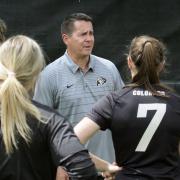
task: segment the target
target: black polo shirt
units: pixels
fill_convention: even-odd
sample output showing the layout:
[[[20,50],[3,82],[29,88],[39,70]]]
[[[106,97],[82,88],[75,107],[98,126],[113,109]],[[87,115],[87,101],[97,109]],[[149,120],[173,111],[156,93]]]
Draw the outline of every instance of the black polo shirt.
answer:
[[[171,180],[180,179],[180,174],[178,170],[180,167],[178,163],[179,157],[178,147],[180,138],[180,98],[176,95],[161,89],[157,89],[161,93],[170,96],[166,98],[154,96],[143,88],[139,87],[140,88],[125,88],[117,92],[114,92],[104,97],[96,103],[91,111],[87,116],[94,121],[100,126],[101,130],[110,129],[112,133],[113,141],[115,149],[117,165],[124,167],[123,169],[119,174],[117,179],[121,179],[125,180],[131,178],[149,179],[160,180],[160,179],[167,180],[165,179]]]

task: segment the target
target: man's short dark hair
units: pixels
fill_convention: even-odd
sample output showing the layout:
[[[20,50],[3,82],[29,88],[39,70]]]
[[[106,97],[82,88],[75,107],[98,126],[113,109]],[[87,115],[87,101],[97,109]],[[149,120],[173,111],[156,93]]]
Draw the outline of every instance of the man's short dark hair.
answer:
[[[7,27],[5,22],[0,18],[0,42],[1,44],[4,40],[5,42],[5,34],[7,30]]]
[[[85,21],[93,23],[93,21],[91,17],[83,13],[74,13],[66,17],[63,21],[61,25],[61,34],[66,33],[64,34],[69,34],[69,35],[73,32],[74,24],[75,21]]]

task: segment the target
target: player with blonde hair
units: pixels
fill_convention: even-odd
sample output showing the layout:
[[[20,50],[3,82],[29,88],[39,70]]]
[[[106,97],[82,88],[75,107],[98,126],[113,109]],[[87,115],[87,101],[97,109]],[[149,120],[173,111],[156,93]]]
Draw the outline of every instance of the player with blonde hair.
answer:
[[[3,180],[7,179],[10,180],[54,180],[56,175],[56,170],[58,166],[62,166],[66,168],[71,179],[96,179],[96,171],[94,165],[91,161],[87,151],[80,143],[68,122],[59,114],[47,107],[31,100],[29,94],[33,89],[38,75],[44,66],[45,64],[44,57],[41,49],[37,42],[27,36],[19,35],[10,38],[1,45],[0,50],[0,107],[1,111],[0,126],[1,126],[0,133],[0,179]]]

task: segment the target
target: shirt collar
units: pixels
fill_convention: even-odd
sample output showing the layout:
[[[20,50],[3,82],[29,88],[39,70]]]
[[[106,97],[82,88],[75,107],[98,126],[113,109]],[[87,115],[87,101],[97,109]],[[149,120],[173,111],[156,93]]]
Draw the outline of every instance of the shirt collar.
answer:
[[[78,65],[74,63],[74,62],[68,54],[66,50],[65,55],[67,59],[66,63],[69,68],[70,68],[73,73],[75,73],[80,69]],[[94,57],[91,55],[90,54],[90,59],[88,67],[88,71],[92,70],[93,71],[94,71],[95,63]]]

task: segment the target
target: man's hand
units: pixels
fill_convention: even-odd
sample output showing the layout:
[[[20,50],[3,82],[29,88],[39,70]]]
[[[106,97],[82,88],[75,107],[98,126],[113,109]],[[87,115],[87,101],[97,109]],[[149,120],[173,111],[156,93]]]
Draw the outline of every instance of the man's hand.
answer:
[[[69,178],[68,174],[65,170],[64,168],[63,170],[63,168],[59,166],[57,169],[56,178],[56,180],[69,180]]]

